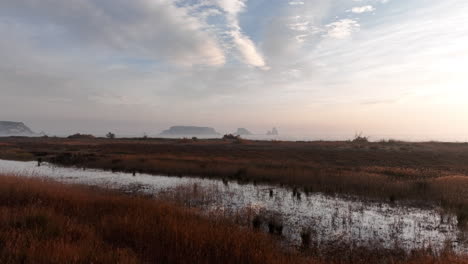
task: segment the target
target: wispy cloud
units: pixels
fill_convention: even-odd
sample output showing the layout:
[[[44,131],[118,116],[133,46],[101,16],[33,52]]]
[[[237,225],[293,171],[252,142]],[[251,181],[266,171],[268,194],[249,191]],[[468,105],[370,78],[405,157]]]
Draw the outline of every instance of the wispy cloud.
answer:
[[[328,36],[334,38],[338,39],[342,39],[347,38],[351,36],[353,32],[356,32],[360,30],[360,25],[357,21],[350,19],[342,19],[340,20],[326,25],[326,27],[328,31]]]
[[[172,123],[193,122],[216,126],[238,125],[255,126],[289,125],[304,128],[333,121],[340,129],[354,131],[356,123],[378,122],[381,115],[400,122],[395,116],[403,116],[409,125],[425,116],[428,123],[432,123],[430,113],[443,113],[467,122],[468,112],[465,100],[468,95],[466,73],[468,58],[467,18],[468,4],[460,0],[391,1],[387,3],[383,0],[292,0],[273,5],[268,0],[176,0],[100,0],[58,1],[17,0],[0,2],[0,93],[1,117],[8,119],[45,120],[52,126],[59,120],[83,120],[75,126],[93,129],[89,120],[107,119],[126,124],[139,120],[139,125],[146,124],[154,130]],[[388,124],[381,122],[379,129],[388,129]]]
[[[289,5],[303,5],[306,3],[303,1],[291,1],[290,0]]]
[[[244,10],[246,6],[245,4],[246,0],[218,0],[218,4],[226,14],[226,18],[228,22],[229,33],[233,41],[240,53],[242,57],[244,62],[249,65],[266,69],[266,64],[264,59],[251,39],[243,33],[239,23],[238,15]]]
[[[373,6],[369,5],[365,5],[367,6],[355,7],[353,7],[350,11],[354,13],[359,14],[369,12],[375,11],[376,10]]]

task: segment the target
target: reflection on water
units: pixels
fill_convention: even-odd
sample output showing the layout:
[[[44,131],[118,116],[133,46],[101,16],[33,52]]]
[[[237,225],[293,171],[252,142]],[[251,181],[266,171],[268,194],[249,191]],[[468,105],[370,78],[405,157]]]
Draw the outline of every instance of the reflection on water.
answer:
[[[288,241],[297,245],[301,243],[300,234],[304,229],[310,230],[314,243],[319,245],[340,242],[344,242],[359,246],[373,246],[377,243],[381,246],[392,248],[396,245],[406,250],[426,248],[430,247],[434,250],[440,249],[447,245],[459,252],[468,252],[466,234],[458,230],[456,217],[436,209],[424,209],[406,206],[398,206],[381,203],[372,203],[340,197],[332,197],[320,194],[312,194],[308,195],[286,188],[270,185],[239,184],[234,182],[224,182],[220,180],[193,178],[158,176],[139,174],[135,176],[125,173],[115,173],[97,170],[86,170],[75,168],[56,167],[49,164],[44,164],[39,168],[35,162],[21,162],[0,160],[0,172],[15,173],[21,175],[30,175],[38,177],[48,177],[63,182],[104,186],[109,188],[131,190],[136,189],[141,192],[155,194],[178,187],[190,185],[210,188],[214,188],[219,195],[205,208],[211,208],[215,207],[234,212],[244,208],[253,208],[260,211],[266,211],[275,215],[282,222],[283,228],[282,233]]]

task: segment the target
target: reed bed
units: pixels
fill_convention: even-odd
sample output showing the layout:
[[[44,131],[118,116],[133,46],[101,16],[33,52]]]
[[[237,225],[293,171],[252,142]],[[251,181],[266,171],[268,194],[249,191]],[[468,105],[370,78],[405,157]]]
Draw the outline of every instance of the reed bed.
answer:
[[[302,258],[285,253],[270,238],[263,234],[249,231],[221,219],[206,219],[192,209],[183,208],[170,203],[137,196],[131,196],[95,188],[76,186],[68,186],[58,183],[33,179],[27,179],[10,176],[0,176],[0,263],[303,263]]]
[[[374,251],[363,249],[355,249],[351,251],[345,246],[338,246],[328,254],[319,254],[310,249],[295,250],[284,248],[271,236],[253,229],[239,226],[232,221],[221,216],[212,215],[208,218],[194,209],[184,207],[171,202],[142,196],[125,194],[94,187],[67,185],[46,180],[8,175],[0,175],[0,263],[312,263],[400,263],[423,264],[468,263],[467,259],[449,252],[436,256],[426,252],[417,252],[405,257],[394,252]]]
[[[468,143],[441,143],[435,142],[411,143],[392,140],[377,142],[323,142],[242,141],[216,140],[122,139],[72,139],[50,138],[0,138],[0,158],[20,160],[40,160],[66,166],[74,166],[118,171],[181,176],[191,176],[215,178],[243,182],[263,182],[290,186],[307,192],[319,192],[357,195],[363,198],[376,199],[392,202],[403,201],[437,204],[459,216],[460,227],[468,228],[468,165]]]

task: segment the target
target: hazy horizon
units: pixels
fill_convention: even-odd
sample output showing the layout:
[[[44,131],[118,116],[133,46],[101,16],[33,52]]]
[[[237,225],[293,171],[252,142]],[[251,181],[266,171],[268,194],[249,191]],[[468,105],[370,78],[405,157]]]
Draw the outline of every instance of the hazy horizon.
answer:
[[[103,135],[109,131],[126,136],[155,135],[173,125],[210,126],[222,133],[233,132],[242,126],[257,134],[263,134],[277,126],[281,135],[299,139],[351,139],[355,133],[362,132],[373,140],[385,138],[419,141],[468,141],[468,38],[468,2],[460,0],[219,0],[78,0],[74,1],[0,0],[0,120],[23,122],[36,132],[44,131],[48,134],[64,136],[79,132]]]
[[[100,128],[90,129],[84,129],[79,127],[66,129],[59,127],[57,131],[49,130],[42,130],[37,127],[31,126],[26,123],[24,124],[32,129],[34,133],[44,133],[48,136],[66,137],[77,133],[86,134],[90,134],[99,137],[105,137],[108,132],[114,133],[117,138],[134,137],[141,137],[145,136],[161,138],[180,138],[196,136],[199,138],[204,138],[208,139],[215,138],[221,138],[226,134],[235,133],[238,128],[246,128],[253,134],[249,135],[242,135],[242,138],[256,140],[275,140],[298,141],[314,141],[331,140],[344,141],[354,139],[356,135],[360,135],[367,137],[369,141],[376,142],[383,140],[399,140],[411,142],[427,142],[431,141],[448,142],[468,142],[468,136],[465,134],[422,134],[418,133],[412,134],[390,133],[388,134],[370,133],[366,133],[362,131],[333,131],[328,133],[319,130],[306,132],[308,131],[297,132],[289,130],[284,130],[280,127],[274,127],[279,129],[279,135],[267,135],[267,132],[273,128],[258,128],[253,130],[246,127],[225,127],[221,128],[207,125],[189,124],[187,126],[192,126],[212,127],[220,134],[216,136],[210,135],[162,135],[161,133],[172,126],[162,127],[151,127],[147,125],[131,127],[124,125],[112,125],[106,126],[101,124]],[[182,126],[188,124],[178,124]],[[0,120],[3,121],[12,121],[10,120]]]

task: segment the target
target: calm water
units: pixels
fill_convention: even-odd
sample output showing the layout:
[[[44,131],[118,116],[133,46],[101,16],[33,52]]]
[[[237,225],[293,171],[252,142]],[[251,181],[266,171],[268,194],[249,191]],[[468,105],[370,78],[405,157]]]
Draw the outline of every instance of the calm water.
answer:
[[[468,235],[457,228],[457,219],[454,215],[446,214],[438,208],[425,209],[407,206],[365,202],[355,199],[314,194],[306,195],[302,193],[299,199],[293,196],[291,189],[270,185],[239,184],[234,182],[224,182],[220,180],[193,178],[158,176],[139,174],[135,176],[125,173],[114,173],[106,171],[58,167],[44,163],[41,167],[37,167],[37,162],[24,162],[0,160],[0,173],[13,173],[36,177],[48,177],[62,182],[95,185],[116,189],[135,190],[150,194],[166,193],[166,191],[176,188],[205,188],[211,190],[215,195],[216,199],[204,202],[202,206],[205,210],[220,209],[233,212],[246,208],[263,212],[267,215],[272,215],[283,223],[283,236],[287,241],[296,245],[300,244],[300,234],[304,229],[308,229],[312,232],[313,243],[320,244],[343,242],[361,246],[380,246],[391,248],[397,245],[407,250],[431,247],[434,251],[448,245],[458,252],[468,253]],[[267,228],[265,223],[263,229]]]

